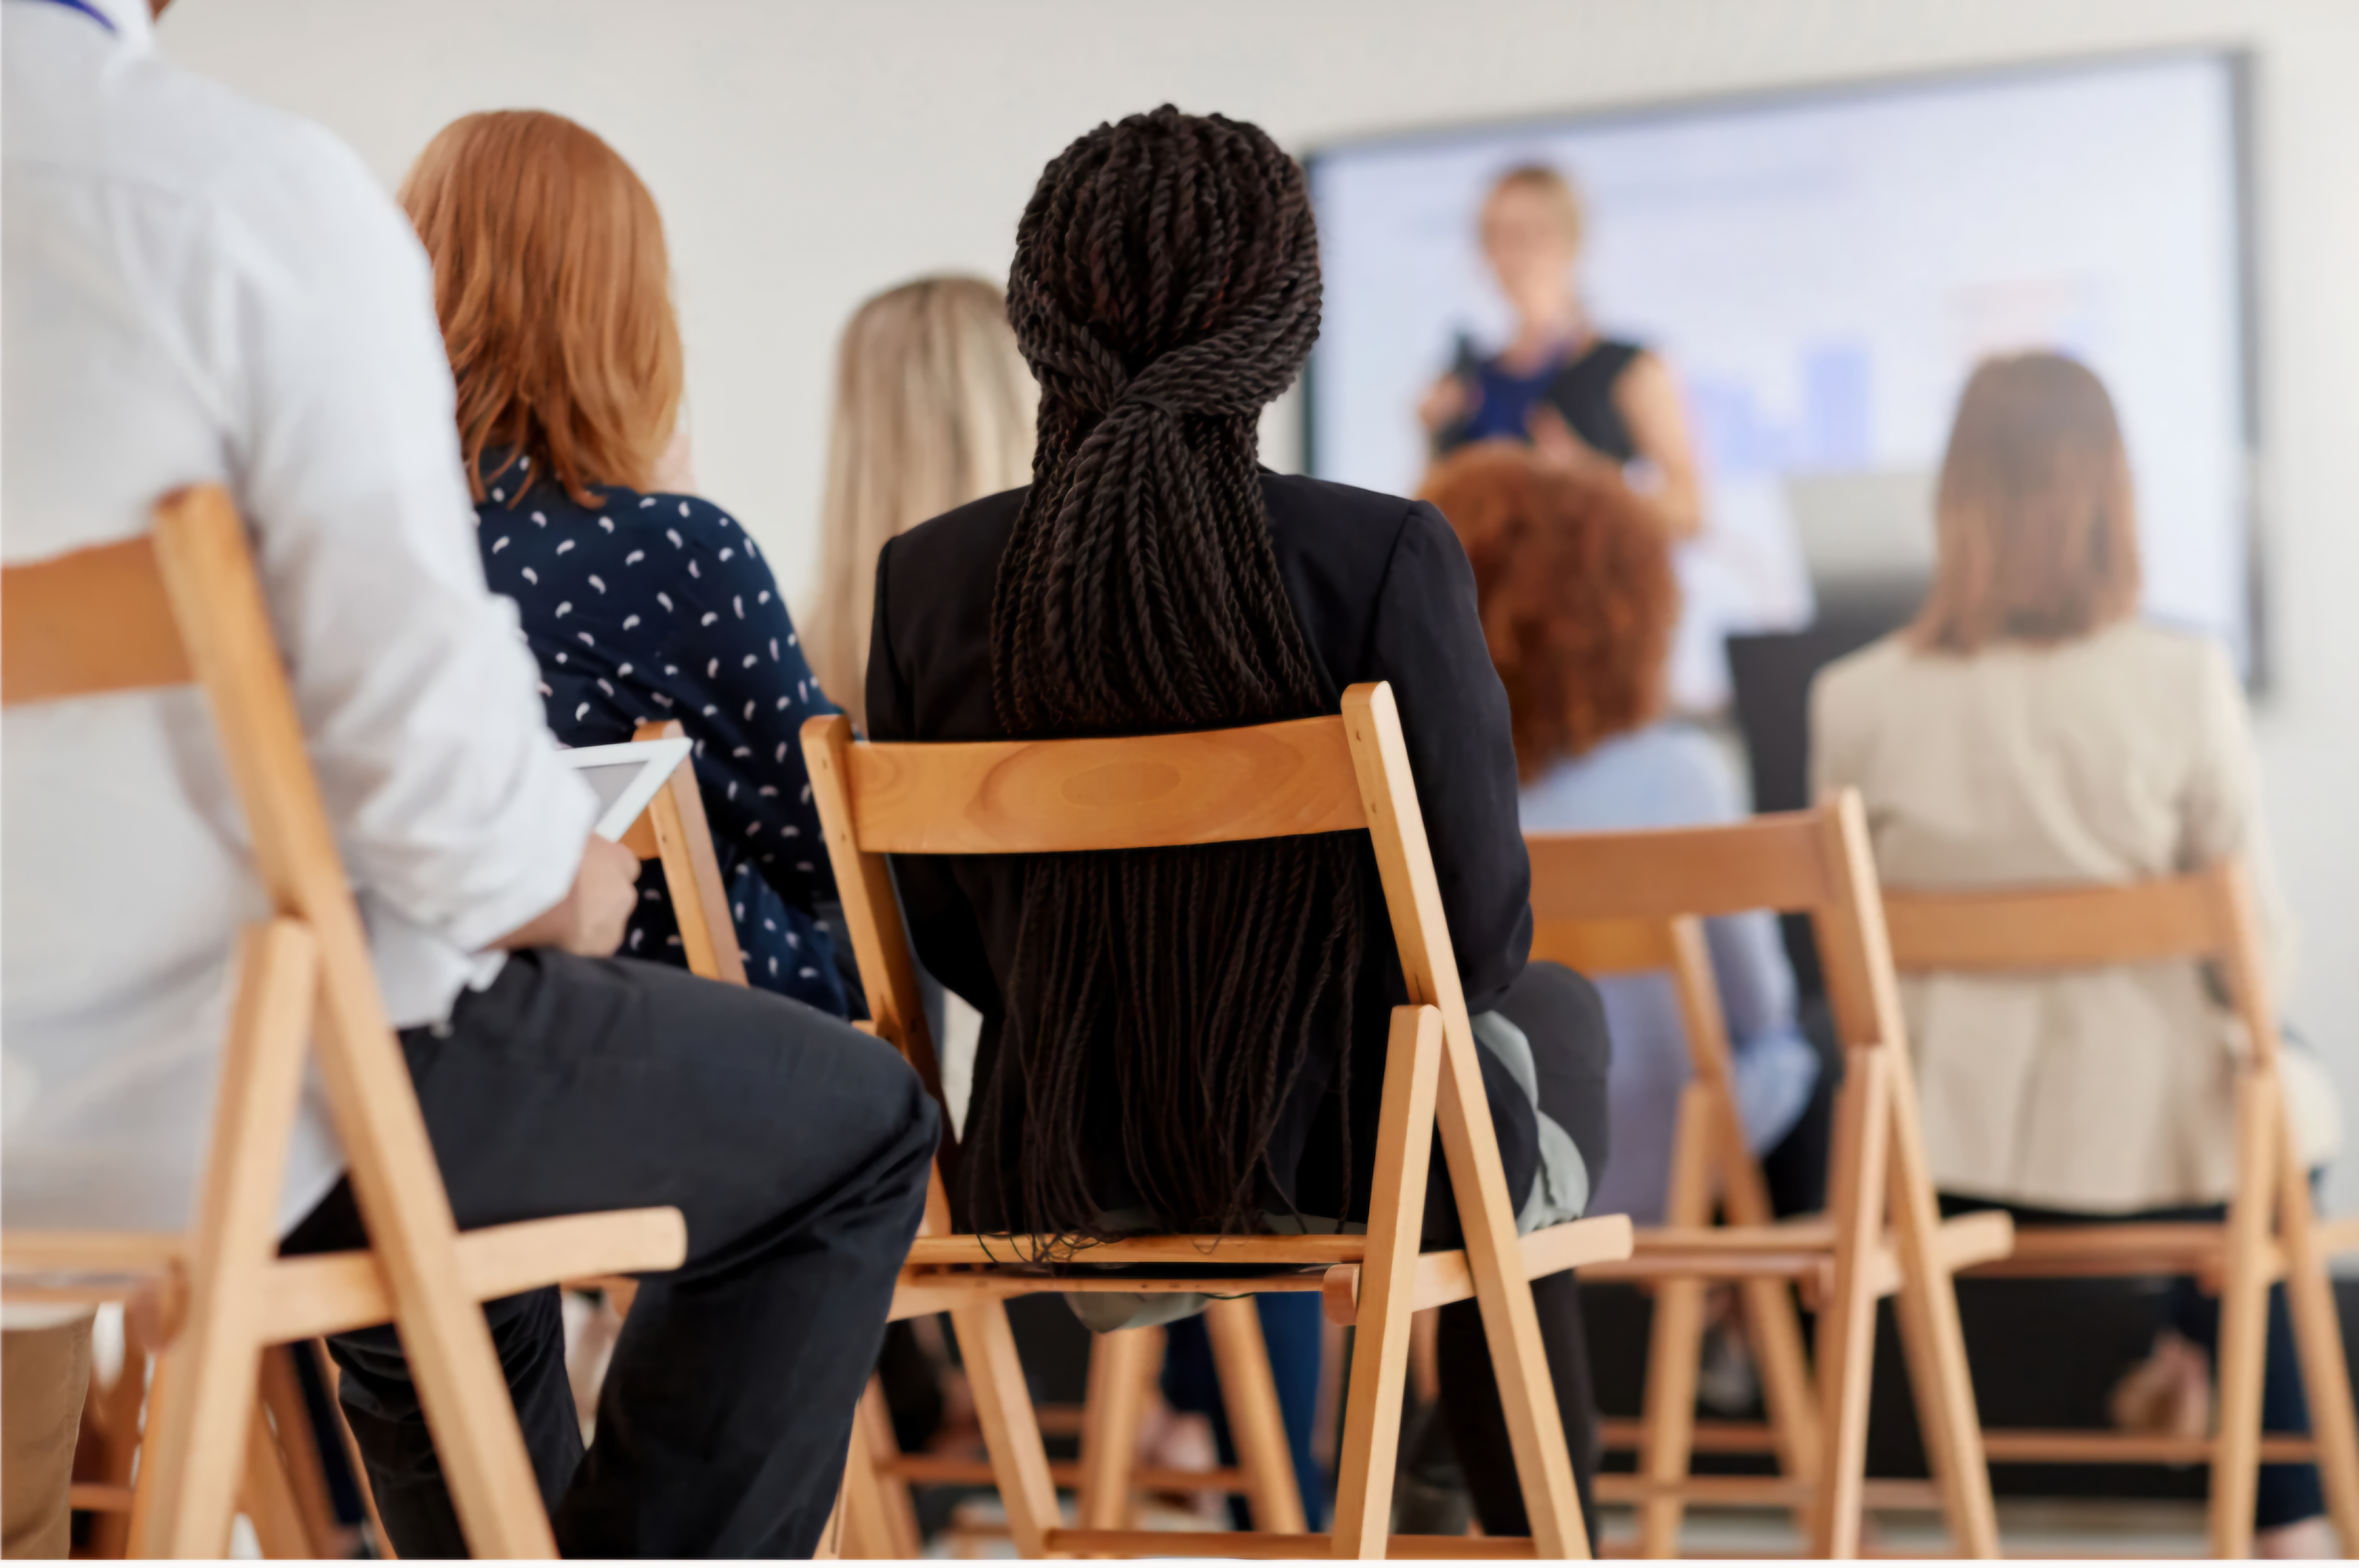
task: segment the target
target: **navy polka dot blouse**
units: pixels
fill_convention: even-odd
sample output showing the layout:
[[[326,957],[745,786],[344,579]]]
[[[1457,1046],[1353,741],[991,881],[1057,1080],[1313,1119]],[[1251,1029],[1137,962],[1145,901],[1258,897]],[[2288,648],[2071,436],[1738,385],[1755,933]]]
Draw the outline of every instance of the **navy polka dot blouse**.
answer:
[[[848,1006],[830,934],[812,912],[836,895],[798,738],[805,719],[839,711],[818,689],[767,563],[745,531],[707,500],[602,486],[603,505],[584,509],[551,483],[517,484],[527,473],[485,460],[487,499],[478,509],[479,546],[491,588],[517,602],[525,633],[541,668],[549,725],[568,747],[625,742],[640,722],[677,719],[695,743],[695,767],[750,982],[842,1016]],[[648,865],[623,954],[680,965],[686,962],[659,868]]]

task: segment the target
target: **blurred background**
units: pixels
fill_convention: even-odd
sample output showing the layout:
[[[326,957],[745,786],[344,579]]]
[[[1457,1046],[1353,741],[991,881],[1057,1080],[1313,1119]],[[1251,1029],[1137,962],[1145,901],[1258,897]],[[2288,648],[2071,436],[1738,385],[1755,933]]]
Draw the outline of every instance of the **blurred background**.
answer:
[[[439,126],[475,108],[547,107],[590,124],[635,164],[663,206],[678,283],[699,486],[758,534],[799,614],[817,575],[816,535],[834,338],[854,306],[886,286],[932,270],[1004,276],[1016,219],[1042,164],[1089,124],[1165,102],[1256,120],[1311,165],[1329,276],[1326,330],[1310,380],[1270,414],[1263,450],[1270,464],[1396,491],[1412,486],[1424,452],[1415,400],[1459,355],[1495,350],[1508,328],[1474,239],[1473,215],[1491,178],[1512,163],[1545,160],[1574,178],[1588,206],[1583,300],[1604,330],[1653,344],[1679,372],[1701,453],[1706,525],[1681,559],[1691,614],[1675,671],[1681,705],[1709,714],[1799,692],[1781,657],[1869,635],[1907,613],[1930,557],[1930,486],[1959,384],[1977,353],[2038,344],[2087,357],[2119,397],[2145,516],[2149,614],[2223,636],[2254,680],[2267,789],[2303,957],[2287,1011],[2359,1105],[2359,5],[2333,0],[1511,0],[1445,7],[1380,0],[1193,0],[1182,6],[911,0],[850,7],[760,0],[179,0],[160,28],[163,47],[194,69],[330,125],[391,185]],[[1773,807],[1799,764],[1755,749],[1756,793]],[[2329,1208],[2359,1207],[2359,1160],[2330,1176]]]

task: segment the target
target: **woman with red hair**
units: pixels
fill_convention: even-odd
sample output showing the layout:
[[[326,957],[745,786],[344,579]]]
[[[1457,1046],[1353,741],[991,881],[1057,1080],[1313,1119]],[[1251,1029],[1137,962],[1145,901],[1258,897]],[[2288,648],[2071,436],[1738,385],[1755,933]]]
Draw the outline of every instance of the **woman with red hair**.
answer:
[[[1471,559],[1487,646],[1507,695],[1520,781],[1519,818],[1525,833],[1665,827],[1735,820],[1746,811],[1735,776],[1714,742],[1692,726],[1663,719],[1666,666],[1680,600],[1665,536],[1643,503],[1614,472],[1556,465],[1523,444],[1491,440],[1462,449],[1434,467],[1422,493],[1448,517]],[[1627,1213],[1644,1224],[1662,1221],[1679,1095],[1690,1072],[1685,1036],[1668,975],[1638,975],[1598,981],[1614,1048],[1607,1096],[1615,1152],[1598,1185],[1592,1213]],[[1784,1139],[1810,1103],[1819,1060],[1796,1026],[1794,981],[1772,915],[1762,913],[1707,922],[1707,935],[1728,1019],[1739,1101],[1750,1144],[1763,1152]]]

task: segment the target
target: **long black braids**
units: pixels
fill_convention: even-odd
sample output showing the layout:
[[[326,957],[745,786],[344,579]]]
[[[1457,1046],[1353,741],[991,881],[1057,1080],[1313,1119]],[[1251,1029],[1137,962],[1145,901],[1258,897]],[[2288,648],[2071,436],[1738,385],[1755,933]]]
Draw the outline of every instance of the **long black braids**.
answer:
[[[1000,723],[1016,736],[1158,732],[1259,723],[1332,710],[1278,572],[1257,470],[1257,417],[1297,375],[1319,330],[1321,284],[1315,229],[1301,170],[1256,126],[1165,107],[1086,134],[1049,165],[1022,218],[1008,289],[1010,321],[1042,388],[1034,481],[998,570],[991,624],[994,691]],[[1292,1202],[1267,1153],[1279,1112],[1314,1050],[1333,1053],[1337,1095],[1347,1097],[1352,997],[1363,957],[1364,856],[1346,835],[1186,848],[1038,857],[1028,870],[1002,1047],[981,1109],[1001,1116],[1010,1068],[1021,1068],[1019,1188],[1000,1206],[1032,1231],[1073,1237],[1104,1232],[1082,1153],[1092,1073],[1114,1072],[1126,1176],[1165,1226],[1226,1232],[1257,1228],[1265,1204]]]

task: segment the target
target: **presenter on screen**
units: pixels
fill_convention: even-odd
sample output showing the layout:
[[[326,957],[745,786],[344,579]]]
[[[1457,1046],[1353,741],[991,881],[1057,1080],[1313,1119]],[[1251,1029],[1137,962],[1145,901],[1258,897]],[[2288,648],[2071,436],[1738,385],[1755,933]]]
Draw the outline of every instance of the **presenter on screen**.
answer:
[[[1674,540],[1694,536],[1701,524],[1701,494],[1693,452],[1677,381],[1660,358],[1638,345],[1600,337],[1580,306],[1575,276],[1583,222],[1579,199],[1564,176],[1545,165],[1513,168],[1495,182],[1481,211],[1481,240],[1494,275],[1518,319],[1516,335],[1501,353],[1482,359],[1462,338],[1456,363],[1431,389],[1419,409],[1437,457],[1472,441],[1502,438],[1522,439],[1571,466],[1610,465],[1626,471],[1658,524]]]

